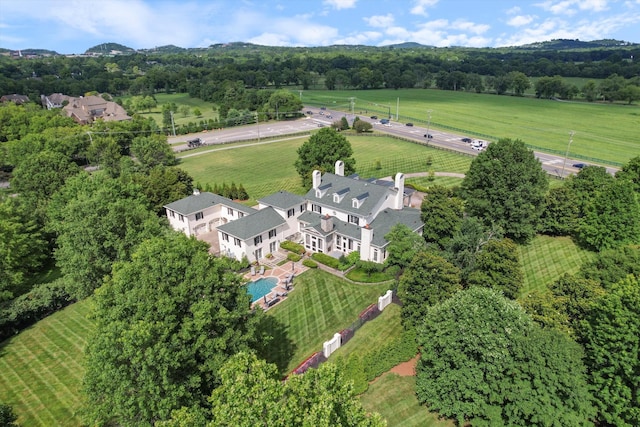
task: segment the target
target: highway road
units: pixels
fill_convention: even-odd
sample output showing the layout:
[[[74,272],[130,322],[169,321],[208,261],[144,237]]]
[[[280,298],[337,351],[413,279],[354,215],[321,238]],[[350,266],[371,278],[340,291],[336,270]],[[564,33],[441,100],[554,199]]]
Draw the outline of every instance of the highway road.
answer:
[[[356,115],[362,120],[370,122],[373,126],[374,130],[405,138],[409,138],[424,144],[472,155],[476,155],[480,152],[472,148],[471,144],[461,141],[468,135],[460,135],[431,128],[428,132],[433,138],[425,138],[427,131],[426,127],[418,126],[411,126],[391,120],[389,127],[380,123],[381,116],[374,120],[368,115],[360,113],[354,114],[330,110],[322,110],[316,107],[305,107],[302,111],[311,112],[307,117],[295,120],[279,122],[268,122],[216,130],[194,134],[169,137],[169,142],[177,153],[188,149],[186,141],[198,137],[207,145],[214,145],[248,140],[259,141],[264,138],[271,138],[299,133],[310,132],[320,127],[328,126],[345,116],[351,124]],[[578,174],[579,170],[572,165],[585,162],[573,159],[566,159],[566,165],[564,157],[546,153],[534,151],[535,156],[540,160],[542,167],[548,174],[557,177]],[[609,173],[614,174],[618,169],[611,167],[606,167]]]

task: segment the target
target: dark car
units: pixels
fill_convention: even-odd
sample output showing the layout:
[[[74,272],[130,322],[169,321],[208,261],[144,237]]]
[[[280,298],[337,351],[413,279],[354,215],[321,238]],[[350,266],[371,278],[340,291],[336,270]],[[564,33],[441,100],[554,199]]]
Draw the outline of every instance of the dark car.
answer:
[[[432,139],[434,137],[430,134],[425,134],[424,137],[428,139]]]
[[[311,115],[314,113],[311,111],[306,111],[306,114]]]
[[[462,138],[462,141],[466,143],[471,143],[472,141],[472,139],[470,138]]]
[[[369,118],[376,120],[375,119],[379,118],[378,117],[374,115]]]
[[[582,163],[578,163],[571,165],[575,168],[580,169],[587,167],[589,165]]]
[[[413,127],[413,123],[409,123],[411,122],[407,123],[406,122],[406,126]]]

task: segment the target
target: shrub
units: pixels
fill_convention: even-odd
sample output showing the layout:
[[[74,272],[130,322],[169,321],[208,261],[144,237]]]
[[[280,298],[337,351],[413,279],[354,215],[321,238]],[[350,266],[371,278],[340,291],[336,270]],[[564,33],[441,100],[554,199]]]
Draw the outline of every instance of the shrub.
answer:
[[[285,240],[279,244],[281,248],[301,255],[305,253],[305,248],[301,245],[297,243]]]
[[[317,263],[314,261],[310,259],[304,259],[302,263],[303,265],[309,268],[313,268],[314,269],[318,267]]]
[[[403,332],[400,336],[388,342],[383,346],[370,353],[365,354],[362,358],[362,363],[365,368],[365,373],[367,381],[371,381],[398,364],[409,360],[417,354],[418,348],[415,331],[409,330]]]
[[[321,253],[314,253],[312,256],[313,259],[318,262],[328,266],[335,269],[338,269],[339,265],[339,260],[328,255]]]
[[[342,271],[346,270],[354,265],[358,262],[360,258],[360,254],[358,251],[354,251],[345,256],[344,255],[339,258],[339,269]]]
[[[287,254],[287,259],[290,261],[296,262],[300,260],[302,256],[296,253],[291,252]]]

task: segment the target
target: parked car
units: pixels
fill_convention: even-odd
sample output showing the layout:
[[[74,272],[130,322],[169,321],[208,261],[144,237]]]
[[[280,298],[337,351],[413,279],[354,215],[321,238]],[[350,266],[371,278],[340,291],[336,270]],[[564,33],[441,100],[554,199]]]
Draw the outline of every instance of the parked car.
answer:
[[[374,115],[372,116],[370,116],[370,118],[376,120],[378,117]]]
[[[472,141],[472,139],[470,138],[464,137],[466,138],[462,138],[462,142],[469,143],[473,142]]]
[[[480,151],[486,148],[487,143],[486,142],[481,140],[478,140],[473,142],[471,147],[472,149]]]
[[[380,122],[381,124],[385,124],[389,123],[389,119],[381,119]]]
[[[577,163],[572,165],[573,167],[578,169],[582,169],[588,166],[587,164],[581,163]]]
[[[413,123],[409,122],[410,123],[406,123],[406,126],[413,127],[414,126]]]
[[[314,113],[311,111],[306,111],[306,114],[311,115]]]

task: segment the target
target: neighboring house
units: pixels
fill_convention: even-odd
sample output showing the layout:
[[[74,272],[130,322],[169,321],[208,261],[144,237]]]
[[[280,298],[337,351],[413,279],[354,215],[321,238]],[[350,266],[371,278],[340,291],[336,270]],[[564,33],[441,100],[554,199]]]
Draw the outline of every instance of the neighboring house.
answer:
[[[69,104],[74,98],[60,93],[54,93],[48,96],[41,94],[41,102],[44,108],[50,110],[56,108],[62,108],[65,101]]]
[[[30,101],[29,97],[25,95],[16,94],[12,94],[10,95],[4,95],[0,98],[0,102],[4,103],[5,102],[13,102],[18,105],[21,105]]]
[[[106,121],[118,121],[131,120],[131,117],[127,115],[126,110],[115,102],[107,101],[99,96],[92,95],[90,96],[75,98],[71,98],[69,102],[63,109],[67,116],[71,117],[77,122],[81,124],[89,124],[99,119]]]
[[[201,193],[196,191],[193,195],[165,206],[171,227],[190,236],[217,232],[217,236],[207,239],[212,245],[212,252],[238,259],[245,257],[251,261],[258,260],[276,251],[283,240],[291,240],[302,243],[308,251],[326,253],[335,257],[359,250],[361,259],[381,263],[387,258],[386,249],[388,242],[383,238],[395,224],[402,223],[421,235],[423,227],[419,210],[410,207],[411,192],[404,189],[404,174],[397,173],[394,181],[362,180],[356,175],[344,177],[344,162],[337,161],[335,174],[313,171],[313,187],[304,197],[281,191],[258,200],[258,209],[248,208],[229,199],[210,193]]]

